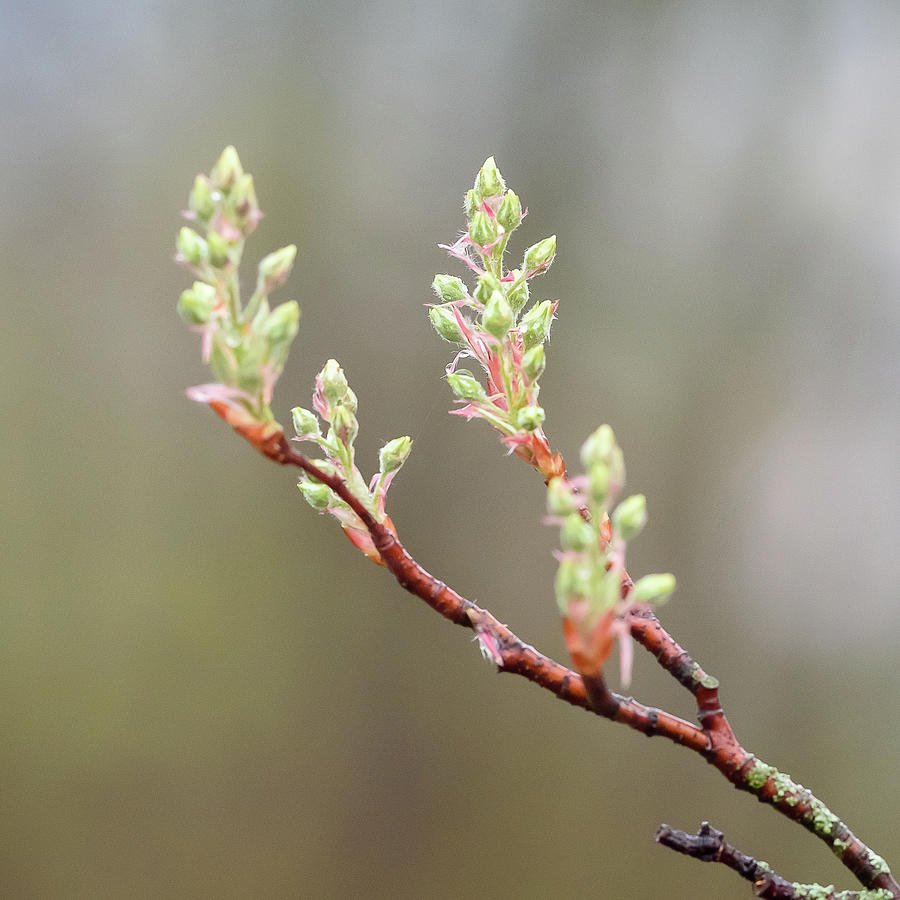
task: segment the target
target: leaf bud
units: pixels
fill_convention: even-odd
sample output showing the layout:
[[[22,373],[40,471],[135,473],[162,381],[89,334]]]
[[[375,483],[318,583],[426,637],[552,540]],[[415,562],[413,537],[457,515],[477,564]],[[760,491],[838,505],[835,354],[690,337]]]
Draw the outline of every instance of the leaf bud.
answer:
[[[526,350],[543,342],[548,338],[553,318],[553,303],[549,300],[544,300],[534,305],[523,317],[520,324],[520,330]]]
[[[581,559],[574,556],[562,558],[555,579],[554,587],[559,607],[562,615],[568,615],[570,600],[587,595],[590,589],[590,567]]]
[[[288,277],[293,267],[297,252],[297,246],[292,244],[281,248],[265,256],[259,263],[257,289],[267,295],[284,283]]]
[[[612,513],[612,522],[613,530],[626,542],[638,536],[646,524],[647,520],[646,499],[643,494],[636,494],[628,497],[619,504]]]
[[[676,577],[670,573],[644,575],[634,585],[631,597],[636,603],[661,603],[666,601],[676,588]]]
[[[491,295],[482,315],[482,324],[486,331],[500,341],[505,337],[514,322],[514,317],[508,302],[501,291],[496,290]]]
[[[549,268],[556,253],[556,236],[553,235],[533,245],[525,252],[523,268],[527,275],[531,275]]]
[[[546,363],[546,357],[543,344],[539,344],[526,351],[522,358],[522,369],[531,382],[536,381],[544,371]]]
[[[326,399],[333,405],[337,404],[344,399],[349,388],[347,380],[343,370],[337,361],[333,359],[329,359],[321,371],[320,376],[322,380],[323,390]]]
[[[215,304],[216,292],[214,287],[199,281],[195,281],[192,287],[182,292],[177,305],[178,311],[182,318],[190,324],[200,325],[205,323],[209,320]]]
[[[510,189],[505,195],[503,200],[497,212],[497,220],[507,233],[511,232],[520,225],[522,213],[521,203],[517,195]]]
[[[267,317],[264,327],[264,333],[272,344],[290,343],[298,331],[300,315],[299,305],[293,300],[277,306]]]
[[[468,370],[460,369],[447,375],[447,381],[454,394],[461,399],[471,401],[487,401],[487,396],[483,387]]]
[[[177,252],[185,261],[195,266],[203,264],[209,257],[209,247],[206,240],[191,228],[185,226],[180,229],[176,243]]]
[[[432,285],[433,290],[442,301],[446,303],[465,300],[466,296],[466,288],[464,283],[460,278],[444,274],[437,274],[434,278]]]
[[[332,491],[327,485],[317,482],[303,480],[297,486],[310,506],[317,510],[322,511],[328,508],[332,502]]]
[[[300,407],[296,407],[291,410],[293,425],[298,437],[318,436],[321,434],[318,419],[311,411]]]
[[[404,436],[393,439],[383,446],[379,452],[380,470],[383,475],[398,470],[407,459],[411,450],[412,440],[410,436]]]
[[[239,177],[245,173],[234,145],[230,145],[225,148],[211,171],[210,176],[213,185],[224,192],[229,192]]]
[[[461,344],[466,343],[464,336],[460,330],[451,306],[434,306],[429,311],[429,317],[436,333],[441,337],[449,342]]]
[[[567,481],[562,477],[557,476],[551,479],[548,484],[547,505],[548,510],[552,515],[565,516],[577,510],[577,504],[573,493]]]
[[[516,423],[518,428],[530,432],[536,430],[543,422],[545,418],[545,411],[539,406],[534,405],[524,407],[517,412]]]

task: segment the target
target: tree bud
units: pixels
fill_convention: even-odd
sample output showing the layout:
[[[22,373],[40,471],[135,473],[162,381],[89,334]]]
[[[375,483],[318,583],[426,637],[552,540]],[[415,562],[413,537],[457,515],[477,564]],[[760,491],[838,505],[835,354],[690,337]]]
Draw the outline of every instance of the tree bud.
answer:
[[[474,213],[469,223],[468,234],[471,240],[480,247],[490,244],[494,241],[497,235],[496,226],[494,220],[483,211],[479,210]]]
[[[507,298],[515,314],[517,314],[522,310],[527,303],[530,295],[527,280],[524,279],[516,285],[515,283],[521,276],[521,270],[515,269],[510,274],[513,279],[514,287],[510,287],[507,292]]]
[[[670,573],[662,573],[660,574],[652,574],[644,576],[635,582],[631,598],[638,603],[661,603],[666,601],[676,588],[676,577]]]
[[[337,404],[344,399],[348,390],[348,383],[342,368],[336,360],[329,358],[320,374],[322,381],[325,398],[333,405]]]
[[[297,247],[292,244],[281,248],[265,256],[259,263],[257,289],[266,295],[270,293],[285,282],[293,267],[297,252]]]
[[[317,482],[307,481],[301,481],[298,486],[306,501],[315,509],[321,511],[327,509],[331,504],[333,495],[331,489],[326,485]]]
[[[486,306],[482,316],[482,324],[486,331],[499,340],[504,338],[513,324],[514,318],[512,311],[505,297],[500,290],[496,290],[492,294]]]
[[[525,352],[522,358],[522,368],[529,380],[533,382],[537,380],[544,371],[546,363],[546,358],[543,344],[538,344]]]
[[[439,274],[434,277],[432,285],[433,290],[442,301],[446,303],[465,300],[466,296],[466,288],[464,283],[460,278],[444,274]]]
[[[548,338],[553,318],[553,303],[549,300],[544,300],[532,307],[523,317],[520,324],[520,330],[526,350],[543,342]]]
[[[519,409],[516,419],[517,428],[530,432],[536,430],[543,422],[545,418],[545,411],[539,406],[533,405]]]
[[[533,274],[540,271],[545,271],[551,264],[556,252],[556,236],[552,235],[527,249],[524,258],[523,270],[529,275]]]
[[[215,211],[215,202],[209,181],[204,175],[197,175],[189,197],[189,209],[194,212],[198,220],[206,223],[212,217]]]
[[[485,161],[476,178],[474,189],[482,198],[492,197],[501,194],[505,188],[505,183],[492,155]]]
[[[561,530],[561,545],[564,550],[583,551],[596,542],[596,535],[593,529],[576,511],[567,516]]]
[[[180,315],[190,324],[205,324],[209,319],[215,306],[216,292],[214,287],[199,281],[195,281],[192,288],[185,290],[180,296],[177,307]]]
[[[382,474],[387,474],[400,468],[408,457],[411,450],[412,440],[408,435],[391,440],[381,448],[379,452],[380,470]]]
[[[211,181],[215,187],[224,192],[229,192],[240,176],[244,174],[240,159],[234,146],[228,145],[223,151],[210,174]]]
[[[577,510],[577,504],[573,493],[566,480],[561,477],[555,477],[548,483],[547,506],[548,510],[552,515],[565,516]]]
[[[464,336],[460,330],[451,306],[434,306],[429,311],[429,317],[435,330],[439,336],[448,341],[453,343],[464,344],[465,340]]]
[[[206,262],[209,257],[209,248],[207,242],[195,231],[188,227],[182,227],[179,232],[176,243],[176,247],[179,254],[184,260],[194,266],[198,266]]]
[[[521,223],[521,203],[517,195],[510,189],[505,195],[503,200],[497,212],[497,220],[507,233],[511,232]]]
[[[298,407],[294,407],[291,411],[293,426],[298,437],[317,436],[321,435],[318,419],[311,411]]]
[[[646,524],[647,520],[646,499],[643,494],[636,494],[626,498],[612,511],[612,524],[614,532],[627,542],[638,536]]]
[[[447,374],[447,381],[454,394],[461,399],[471,401],[483,401],[487,400],[487,396],[483,387],[473,376],[469,371],[463,369]]]

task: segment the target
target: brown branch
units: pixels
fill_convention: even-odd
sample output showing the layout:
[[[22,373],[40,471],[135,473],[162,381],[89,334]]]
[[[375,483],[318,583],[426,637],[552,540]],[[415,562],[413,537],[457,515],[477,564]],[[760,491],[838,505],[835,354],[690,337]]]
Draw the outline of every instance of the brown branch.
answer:
[[[501,670],[521,675],[569,703],[628,726],[649,736],[661,735],[700,754],[738,788],[750,792],[825,841],[866,888],[886,891],[891,897],[900,898],[900,885],[892,876],[887,864],[850,831],[815,795],[743,749],[732,731],[719,701],[717,680],[707,674],[669,635],[651,612],[637,611],[630,614],[631,635],[655,656],[659,664],[695,696],[702,729],[673,715],[610,692],[599,674],[585,678],[526,644],[496,618],[431,575],[414,560],[391,531],[375,519],[338,476],[327,473],[291,446],[278,425],[248,427],[231,422],[237,430],[267,457],[280,464],[296,466],[334,491],[355,512],[367,529],[382,560],[400,584],[450,621],[476,631],[483,648],[493,657]],[[212,408],[228,421],[230,416],[213,401]],[[630,590],[630,579],[622,584],[626,593]]]

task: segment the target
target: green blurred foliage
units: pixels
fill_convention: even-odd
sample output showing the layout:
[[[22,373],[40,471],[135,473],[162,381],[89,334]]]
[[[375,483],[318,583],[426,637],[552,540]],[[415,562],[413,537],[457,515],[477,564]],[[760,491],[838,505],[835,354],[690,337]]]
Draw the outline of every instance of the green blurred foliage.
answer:
[[[329,355],[340,359],[360,397],[359,465],[376,469],[378,446],[398,433],[415,437],[414,451],[392,490],[391,517],[419,561],[553,655],[563,654],[552,590],[554,530],[542,527],[543,485],[482,426],[447,417],[446,350],[424,312],[434,271],[450,271],[438,244],[463,227],[462,192],[491,153],[530,211],[513,243],[516,250],[556,232],[560,255],[539,291],[561,300],[541,392],[551,441],[573,461],[583,438],[603,420],[613,424],[629,464],[629,490],[647,494],[651,523],[629,555],[633,572],[675,571],[680,588],[662,615],[672,631],[722,683],[732,722],[747,746],[812,788],[895,865],[898,747],[898,406],[900,191],[899,10],[891,4],[295,3],[0,5],[2,274],[3,564],[0,568],[3,802],[0,877],[3,897],[657,897],[661,878],[670,896],[750,896],[732,874],[675,857],[651,843],[658,822],[693,829],[704,817],[790,878],[850,884],[836,860],[809,835],[736,792],[693,756],[574,711],[516,678],[495,678],[467,636],[416,603],[303,504],[290,475],[260,458],[182,391],[205,377],[195,336],[185,332],[173,305],[189,280],[170,260],[191,180],[231,141],[254,176],[265,218],[248,252],[249,270],[267,249],[297,242],[299,262],[282,295],[302,304],[301,332],[273,402],[279,418],[309,401],[315,374]],[[638,655],[634,695],[690,717],[688,698]]]

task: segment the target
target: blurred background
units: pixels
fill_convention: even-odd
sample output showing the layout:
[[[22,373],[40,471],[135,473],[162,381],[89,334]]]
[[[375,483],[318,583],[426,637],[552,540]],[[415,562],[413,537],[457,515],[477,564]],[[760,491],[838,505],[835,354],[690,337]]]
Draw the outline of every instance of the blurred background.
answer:
[[[191,181],[234,142],[267,214],[248,248],[247,282],[262,254],[291,241],[301,247],[296,273],[276,298],[300,300],[302,328],[274,400],[280,418],[309,401],[315,374],[330,355],[340,359],[360,399],[360,466],[369,474],[384,440],[410,433],[416,446],[392,490],[389,513],[418,561],[551,655],[565,658],[552,588],[556,531],[543,526],[543,485],[483,424],[446,416],[453,400],[441,376],[452,351],[433,334],[423,308],[434,272],[464,273],[436,246],[463,227],[462,196],[489,153],[530,210],[513,251],[556,232],[560,255],[534,293],[561,299],[542,390],[551,442],[574,462],[585,435],[609,421],[625,451],[631,490],[648,494],[651,524],[629,553],[632,574],[673,570],[680,588],[661,616],[669,629],[720,681],[732,723],[746,747],[809,786],[897,868],[897,829],[900,434],[900,8],[894,3],[454,3],[401,2],[89,3],[0,4],[2,271],[2,540],[0,892],[7,898],[186,897],[748,897],[751,887],[726,870],[679,857],[652,843],[659,822],[693,831],[704,818],[790,879],[854,884],[824,844],[727,783],[696,756],[572,709],[521,679],[496,676],[465,632],[441,620],[353,550],[332,521],[317,518],[295,490],[295,474],[263,460],[183,390],[209,378],[174,303],[190,278],[171,261]],[[691,719],[691,699],[640,652],[632,692]]]

